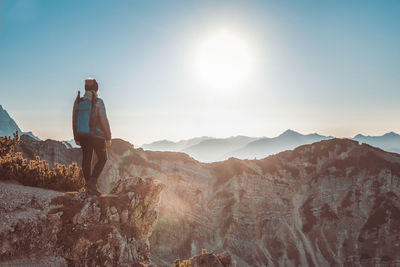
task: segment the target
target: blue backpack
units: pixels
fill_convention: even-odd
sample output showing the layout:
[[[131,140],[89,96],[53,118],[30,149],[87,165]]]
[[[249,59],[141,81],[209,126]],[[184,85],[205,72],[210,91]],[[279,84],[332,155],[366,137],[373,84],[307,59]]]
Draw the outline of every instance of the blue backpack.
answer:
[[[80,137],[89,137],[94,136],[95,128],[95,113],[97,98],[93,97],[92,101],[87,100],[80,97],[80,92],[78,92],[76,108],[75,113],[76,111],[76,134]]]

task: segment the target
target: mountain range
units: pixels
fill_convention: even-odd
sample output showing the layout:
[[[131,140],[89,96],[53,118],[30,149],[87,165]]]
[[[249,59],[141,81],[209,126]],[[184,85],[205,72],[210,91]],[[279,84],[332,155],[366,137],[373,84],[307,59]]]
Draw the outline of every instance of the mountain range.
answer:
[[[224,138],[203,137],[184,140],[178,142],[174,142],[166,140],[159,141],[148,144],[145,144],[141,147],[146,150],[159,151],[167,151],[182,152],[186,153],[197,160],[204,162],[212,162],[225,160],[231,157],[242,159],[260,159],[286,150],[290,150],[302,145],[309,144],[324,140],[332,139],[335,137],[320,135],[316,133],[305,135],[292,130],[287,130],[278,136],[273,138],[263,137],[258,138],[254,137],[240,136]],[[366,136],[359,134],[350,139],[363,143],[378,147],[386,151],[400,153],[400,135],[394,132],[390,132],[381,136]]]
[[[302,134],[290,129],[277,136],[272,138],[262,137],[234,136],[226,138],[218,138],[206,136],[198,137],[193,138],[176,142],[165,140],[156,141],[152,143],[141,145],[144,150],[159,151],[182,152],[202,162],[213,162],[226,160],[232,157],[242,159],[260,159],[286,150],[290,150],[302,145],[334,138],[334,137],[320,135],[316,133],[310,134]],[[400,153],[400,135],[391,131],[381,136],[367,136],[359,134],[352,138],[352,140],[378,147],[386,151],[391,152]],[[31,132],[23,132],[18,125],[0,104],[0,136],[10,136],[17,131],[22,135],[28,135],[37,140],[41,140]],[[63,144],[68,148],[76,148],[78,147],[73,140],[63,141]]]
[[[141,177],[145,180],[154,178],[166,186],[160,198],[159,217],[150,239],[151,259],[158,266],[170,266],[175,258],[185,259],[200,253],[203,248],[216,253],[227,251],[240,266],[396,266],[400,260],[399,246],[400,242],[400,156],[353,140],[332,138],[299,147],[258,160],[243,160],[232,158],[220,162],[202,163],[181,152],[164,152],[135,149],[130,143],[120,139],[113,139],[112,146],[108,150],[109,159],[98,182],[99,189],[103,192],[108,192],[127,177]],[[28,159],[37,154],[53,164],[57,161],[67,164],[72,161],[81,162],[80,149],[68,149],[60,141],[37,141],[27,136],[22,136],[23,143],[18,148]]]
[[[366,143],[373,146],[378,147],[384,150],[391,152],[400,153],[400,135],[396,133],[392,132],[390,132],[380,136],[365,136],[361,134],[356,135],[353,139],[361,143]]]

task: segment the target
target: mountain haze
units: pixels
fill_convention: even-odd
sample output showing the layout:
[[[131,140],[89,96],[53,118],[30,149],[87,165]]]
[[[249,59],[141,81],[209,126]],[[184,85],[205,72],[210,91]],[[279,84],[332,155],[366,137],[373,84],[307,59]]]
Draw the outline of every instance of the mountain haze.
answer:
[[[146,150],[161,151],[171,151],[180,152],[192,146],[196,145],[205,140],[215,139],[211,137],[203,136],[205,137],[198,137],[186,140],[183,140],[176,142],[165,140],[156,141],[152,143],[142,145],[142,148]]]
[[[292,130],[288,130],[278,136],[273,138],[261,138],[249,143],[245,146],[237,150],[233,151],[226,155],[226,157],[234,157],[242,159],[249,159],[256,158],[258,159],[287,150],[293,149],[301,145],[308,144],[319,141],[324,140],[332,138],[316,134],[312,134],[304,135],[299,133]]]
[[[242,159],[247,159],[262,158],[285,150],[292,149],[298,146],[314,142],[331,138],[315,134],[303,135],[292,130],[288,130],[278,136],[273,138],[261,137],[255,137],[239,136],[224,138],[218,138],[204,137],[191,139],[177,142],[177,143],[166,140],[156,142],[142,146],[143,149],[157,151],[164,151],[183,152],[200,161],[205,162],[210,162],[226,160],[230,157],[234,157]]]
[[[202,141],[199,143],[186,148],[181,151],[186,153],[196,159],[203,162],[209,162],[225,160],[227,154],[249,144],[249,143],[258,139],[258,138],[243,136],[235,136],[237,137],[221,138],[209,139]]]
[[[398,153],[400,153],[400,135],[396,133],[392,132],[390,132],[380,136],[365,136],[361,134],[356,135],[353,139],[362,143],[366,143],[370,145],[378,147],[386,151]]]
[[[299,146],[315,142],[335,138],[331,136],[325,136],[315,133],[305,135],[292,130],[288,130],[278,136],[273,138],[263,137],[254,137],[240,136],[224,138],[220,138],[204,137],[174,142],[166,140],[156,142],[142,146],[143,149],[155,151],[162,151],[183,152],[200,161],[205,162],[211,162],[225,160],[231,157],[242,159],[259,159],[287,150],[293,149]],[[386,151],[400,153],[400,135],[391,131],[381,136],[367,136],[359,134],[352,138],[352,140],[378,147]]]

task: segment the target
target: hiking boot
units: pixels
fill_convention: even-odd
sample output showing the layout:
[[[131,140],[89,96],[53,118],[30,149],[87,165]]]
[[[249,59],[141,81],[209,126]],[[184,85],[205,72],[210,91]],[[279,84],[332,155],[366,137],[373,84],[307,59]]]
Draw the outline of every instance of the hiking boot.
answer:
[[[85,186],[85,192],[90,195],[100,196],[101,194],[96,190],[88,186]]]
[[[102,195],[98,192],[97,187],[97,179],[96,179],[93,178],[87,181],[86,180],[85,191],[89,194],[98,196]]]

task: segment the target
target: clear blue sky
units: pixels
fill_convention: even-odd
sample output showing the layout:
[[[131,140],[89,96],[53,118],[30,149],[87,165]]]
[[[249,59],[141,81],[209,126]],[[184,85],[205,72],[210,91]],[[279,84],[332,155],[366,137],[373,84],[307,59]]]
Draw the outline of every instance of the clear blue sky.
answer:
[[[328,135],[351,136],[357,133],[376,135],[391,131],[400,132],[400,1],[162,1],[94,1],[0,0],[0,103],[14,118],[24,131],[34,131],[40,138],[67,139],[72,138],[71,123],[71,108],[78,89],[82,90],[84,79],[89,76],[97,78],[100,88],[100,94],[106,105],[114,137],[120,137],[137,144],[163,139],[177,140],[202,135],[225,137],[234,135],[273,136],[289,128],[305,133],[316,132]],[[194,66],[195,50],[201,42],[222,29],[232,33],[246,44],[252,59],[252,72],[247,81],[234,89],[208,88],[209,84],[199,81]]]

